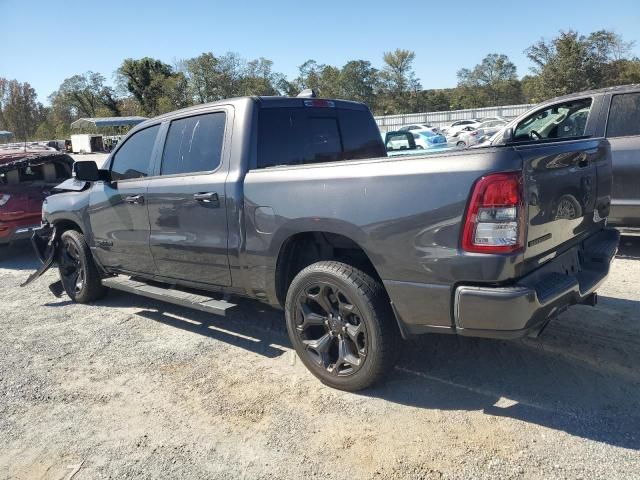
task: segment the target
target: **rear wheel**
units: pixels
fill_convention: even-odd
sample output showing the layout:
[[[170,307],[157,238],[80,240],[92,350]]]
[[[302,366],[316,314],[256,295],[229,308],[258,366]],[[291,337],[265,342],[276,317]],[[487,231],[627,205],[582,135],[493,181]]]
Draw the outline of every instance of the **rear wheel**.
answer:
[[[108,290],[101,283],[101,278],[93,259],[92,255],[83,235],[77,231],[69,230],[61,234],[58,257],[58,262],[60,277],[65,291],[72,300],[78,303],[88,303],[103,297]]]
[[[399,336],[386,294],[381,284],[362,271],[344,263],[329,261],[323,261],[311,265],[300,272],[293,280],[287,294],[285,309],[288,332],[293,345],[301,360],[310,371],[325,384],[342,390],[355,391],[369,387],[381,379],[394,363],[397,350],[395,346]]]
[[[556,210],[556,219],[575,219],[582,216],[582,209],[580,204],[574,196],[569,194],[564,195],[558,200],[558,204]]]
[[[464,148],[466,147],[466,143],[464,141],[461,141],[457,142],[456,146],[460,148]]]

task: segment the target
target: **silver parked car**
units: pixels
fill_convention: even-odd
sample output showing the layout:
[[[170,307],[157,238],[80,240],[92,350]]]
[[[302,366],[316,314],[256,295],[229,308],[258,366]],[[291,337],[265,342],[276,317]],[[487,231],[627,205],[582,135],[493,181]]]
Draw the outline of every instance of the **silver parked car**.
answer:
[[[478,144],[486,138],[490,137],[503,128],[507,123],[507,121],[500,119],[493,119],[491,120],[487,120],[478,125],[477,129],[470,131],[464,131],[459,134],[455,143],[459,147],[466,148]]]

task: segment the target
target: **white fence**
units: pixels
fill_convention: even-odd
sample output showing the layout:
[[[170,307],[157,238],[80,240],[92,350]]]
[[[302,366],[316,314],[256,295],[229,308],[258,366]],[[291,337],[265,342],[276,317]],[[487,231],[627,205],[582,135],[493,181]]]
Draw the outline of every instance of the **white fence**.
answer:
[[[377,116],[375,119],[381,131],[393,131],[405,125],[426,123],[434,126],[441,127],[449,124],[457,120],[476,118],[495,117],[501,117],[507,119],[512,119],[532,108],[535,104],[522,104],[520,105],[514,105],[494,107],[489,107],[450,111],[432,112],[408,114],[384,116]]]

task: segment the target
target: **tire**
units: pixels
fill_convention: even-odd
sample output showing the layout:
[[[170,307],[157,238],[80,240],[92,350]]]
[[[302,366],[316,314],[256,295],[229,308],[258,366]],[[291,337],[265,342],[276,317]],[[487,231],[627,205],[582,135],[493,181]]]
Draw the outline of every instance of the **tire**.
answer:
[[[288,290],[285,305],[286,324],[290,339],[302,363],[324,384],[344,391],[357,391],[370,387],[382,379],[395,363],[398,350],[399,331],[385,291],[382,285],[364,272],[350,265],[335,261],[321,261],[308,266],[296,275]]]
[[[101,284],[101,277],[96,266],[89,248],[82,233],[72,230],[68,230],[61,235],[58,254],[58,264],[60,277],[66,294],[76,303],[89,303],[104,296],[108,289]]]
[[[456,146],[460,148],[466,148],[466,143],[464,141],[460,141],[456,143]]]

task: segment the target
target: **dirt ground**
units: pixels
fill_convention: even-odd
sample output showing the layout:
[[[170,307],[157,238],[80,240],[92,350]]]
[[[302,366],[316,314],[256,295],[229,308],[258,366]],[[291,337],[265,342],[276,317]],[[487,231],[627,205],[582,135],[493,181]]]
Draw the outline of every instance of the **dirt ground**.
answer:
[[[246,300],[226,319],[116,292],[93,306],[79,305],[51,296],[46,286],[57,277],[53,271],[26,290],[17,287],[38,264],[27,244],[0,250],[0,479],[244,478],[249,479],[306,478],[525,479],[640,479],[640,239],[625,239],[597,307],[576,306],[552,323],[541,338],[509,342],[432,335],[405,344],[401,362],[384,385],[361,394],[342,393],[323,386],[308,373],[290,349],[282,313]]]

